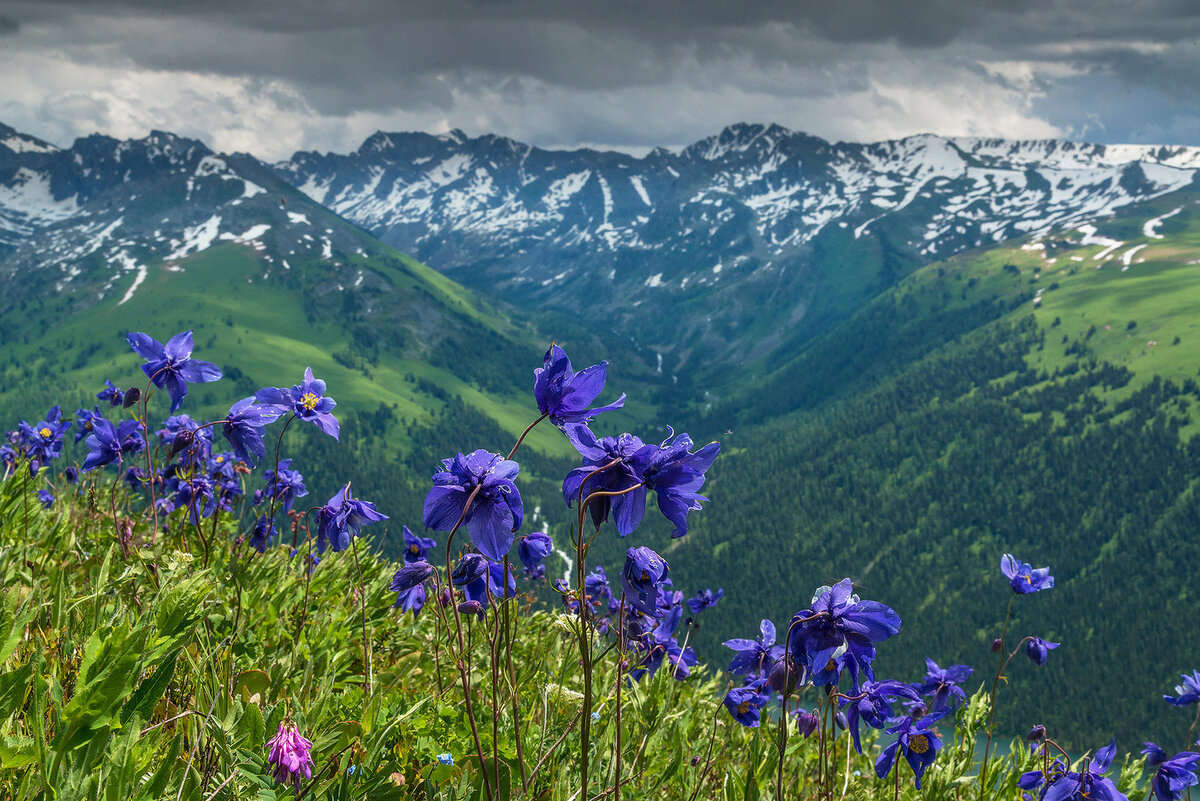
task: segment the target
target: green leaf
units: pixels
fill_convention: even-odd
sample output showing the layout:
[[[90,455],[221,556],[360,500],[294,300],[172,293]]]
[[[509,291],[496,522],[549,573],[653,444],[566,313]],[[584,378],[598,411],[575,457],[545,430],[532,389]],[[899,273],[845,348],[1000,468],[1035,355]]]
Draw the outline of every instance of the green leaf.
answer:
[[[164,694],[173,676],[180,650],[175,649],[148,679],[143,680],[133,694],[123,706],[120,715],[121,724],[127,723],[132,716],[136,714],[144,719],[149,719],[157,702]]]
[[[156,799],[163,795],[173,768],[178,756],[183,735],[178,735],[172,738],[166,754],[155,773],[142,789],[140,798],[151,799]]]
[[[33,663],[31,662],[16,670],[0,676],[0,720],[5,720],[15,713],[22,707],[26,692],[29,688],[32,675]]]

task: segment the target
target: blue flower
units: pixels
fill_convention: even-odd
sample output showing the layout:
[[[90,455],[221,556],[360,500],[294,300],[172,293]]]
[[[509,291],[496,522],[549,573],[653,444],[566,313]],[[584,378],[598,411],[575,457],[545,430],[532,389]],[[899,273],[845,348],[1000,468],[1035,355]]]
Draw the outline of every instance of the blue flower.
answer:
[[[47,490],[43,489],[37,491],[37,494],[39,501],[44,509],[50,509],[56,500],[53,494]]]
[[[111,422],[101,417],[96,417],[89,421],[92,432],[84,442],[89,451],[81,467],[85,473],[96,468],[101,467],[119,459],[121,454],[121,442],[118,436],[117,427]]]
[[[442,459],[444,470],[433,474],[434,485],[425,498],[423,516],[424,527],[437,531],[450,531],[461,517],[477,550],[492,561],[502,561],[512,547],[515,532],[523,523],[523,507],[520,494],[513,480],[520,471],[517,463],[481,449],[466,455],[459,453],[452,459]],[[468,499],[477,488],[475,499],[462,515]]]
[[[635,530],[644,517],[647,493],[640,475],[632,467],[632,458],[647,445],[636,436],[626,433],[616,437],[607,436],[599,439],[585,425],[572,425],[567,428],[568,439],[583,457],[583,465],[571,471],[563,482],[563,497],[569,508],[579,499],[580,490],[584,489],[584,497],[596,492],[620,492],[630,490],[622,495],[597,497],[587,503],[594,526],[598,529],[612,512],[619,535],[623,537]]]
[[[545,354],[543,367],[535,369],[534,393],[539,411],[560,429],[570,423],[585,423],[601,413],[621,408],[624,404],[624,393],[612,404],[591,409],[587,408],[605,387],[607,362],[602,362],[575,373],[565,352],[553,343]]]
[[[759,727],[761,718],[761,709],[770,701],[769,696],[761,693],[755,686],[732,688],[727,694],[723,703],[736,722],[747,727]]]
[[[1052,778],[1044,794],[1044,801],[1128,801],[1125,795],[1119,792],[1114,783],[1103,775],[1109,767],[1115,754],[1115,739],[1107,746],[1099,749],[1083,772],[1066,772]]]
[[[250,537],[248,541],[251,547],[260,553],[264,553],[269,542],[274,539],[277,533],[274,523],[265,515],[257,518]]]
[[[435,575],[435,570],[430,564],[424,561],[407,563],[395,573],[389,586],[390,590],[403,595],[416,587],[420,586]],[[397,601],[398,606],[401,601]]]
[[[906,683],[892,680],[877,681],[867,680],[861,684],[857,697],[842,698],[841,707],[846,713],[848,727],[851,733],[856,750],[862,755],[859,727],[860,718],[875,729],[882,729],[893,713],[889,702],[898,699],[904,699],[920,703],[920,697],[916,689]]]
[[[210,362],[190,358],[193,347],[192,331],[188,330],[172,337],[165,345],[141,332],[129,333],[126,338],[133,351],[147,361],[142,366],[143,371],[155,386],[166,389],[172,401],[171,412],[177,411],[187,393],[187,383],[205,383],[215,381],[223,377],[220,369]]]
[[[82,439],[91,433],[94,419],[104,417],[97,407],[93,410],[83,409],[76,409],[77,425],[74,442],[77,443]]]
[[[454,759],[450,753],[443,753],[438,755],[437,759],[440,764],[444,765],[453,766],[454,764]]]
[[[1197,703],[1200,699],[1200,670],[1196,670],[1191,676],[1182,673],[1182,684],[1175,687],[1177,696],[1163,695],[1163,699],[1176,706],[1183,706]]]
[[[1047,641],[1038,637],[1030,637],[1026,645],[1026,655],[1037,665],[1042,666],[1046,664],[1048,657],[1048,652],[1059,647],[1060,643]]]
[[[318,513],[318,552],[323,554],[328,544],[336,552],[349,548],[351,537],[360,535],[361,526],[389,519],[386,515],[378,512],[373,503],[354,499],[350,493],[350,484],[348,483],[343,489],[334,495]]]
[[[283,413],[276,407],[257,404],[254,397],[247,397],[235,403],[230,409],[222,424],[222,433],[232,446],[237,457],[254,467],[265,456],[265,443],[263,437],[263,428],[278,419]]]
[[[402,526],[402,532],[405,543],[404,560],[410,563],[427,560],[428,551],[437,545],[436,541],[431,538],[424,538],[414,535],[407,525]]]
[[[1001,570],[1003,575],[1009,579],[1012,590],[1019,594],[1027,594],[1055,587],[1054,577],[1050,575],[1048,567],[1035,569],[1029,564],[1018,561],[1011,554],[1003,554],[1001,562]]]
[[[113,384],[109,379],[104,380],[105,388],[96,395],[97,399],[104,401],[109,401],[111,406],[122,406],[124,399],[124,392]]]
[[[723,597],[724,593],[723,589],[718,589],[715,593],[710,589],[707,588],[702,591],[692,598],[687,600],[687,605],[694,615],[697,615],[704,610],[715,606],[718,600]]]
[[[647,615],[658,616],[659,604],[663,594],[663,581],[668,577],[669,565],[664,559],[648,547],[628,548],[622,576],[622,582],[628,602],[637,610]]]
[[[682,617],[682,607],[675,607],[664,614],[662,620],[647,633],[632,640],[630,644],[634,650],[644,652],[636,668],[630,672],[630,678],[638,682],[644,674],[655,675],[665,661],[671,665],[673,678],[682,681],[690,675],[690,667],[696,665],[698,660],[692,647],[683,648],[676,639],[675,632]],[[637,626],[626,626],[627,633],[631,633]]]
[[[339,422],[331,413],[337,404],[333,399],[325,396],[326,384],[323,380],[313,378],[311,367],[305,369],[304,379],[301,384],[292,386],[290,390],[276,387],[263,388],[256,393],[255,398],[261,404],[274,408],[282,414],[294,413],[299,419],[312,423],[325,433],[336,439],[339,439]]]
[[[278,470],[267,469],[264,473],[264,479],[267,485],[266,490],[256,491],[254,504],[258,505],[274,496],[274,500],[285,514],[290,511],[296,498],[307,496],[308,492],[302,475],[299,471],[291,469],[292,459],[285,459],[278,462]]]
[[[63,422],[61,408],[57,405],[49,410],[45,419],[31,426],[23,419],[18,425],[22,449],[29,460],[30,475],[36,475],[40,468],[46,466],[61,455],[64,435],[71,425],[70,421]]]
[[[541,562],[553,551],[553,540],[544,532],[534,532],[519,540],[517,544],[518,555],[528,575],[532,578],[541,578],[545,573],[545,569]]]
[[[886,747],[876,761],[875,766],[877,776],[882,779],[888,775],[898,754],[903,755],[908,762],[915,775],[915,787],[920,790],[923,774],[933,762],[941,745],[940,735],[931,726],[941,715],[935,714],[916,720],[906,716],[896,725],[888,729],[888,733],[898,734],[897,739]]]
[[[1200,758],[1200,754],[1185,751],[1168,758],[1166,752],[1152,742],[1145,742],[1142,753],[1147,756],[1149,765],[1158,768],[1150,781],[1155,797],[1160,801],[1179,801],[1188,787],[1198,784],[1196,772]]]
[[[947,708],[956,708],[961,700],[965,699],[965,693],[958,685],[967,680],[973,673],[973,668],[966,665],[955,665],[942,670],[932,659],[926,657],[927,675],[923,683],[914,687],[922,695],[933,696],[932,711],[936,712]]]
[[[697,492],[705,483],[705,473],[721,450],[718,442],[712,442],[692,454],[693,442],[686,433],[665,441],[659,446],[648,445],[637,452],[631,460],[633,469],[647,488],[655,492],[660,511],[674,526],[672,538],[683,537],[687,532],[687,513],[702,508],[700,502],[709,500]]]
[[[413,613],[414,618],[418,617],[427,600],[427,590],[423,584],[419,584],[409,589],[399,593],[393,607],[401,609],[401,613],[409,612]]]
[[[763,677],[784,651],[783,645],[776,645],[776,629],[772,621],[765,619],[760,622],[760,637],[754,640],[746,639],[731,639],[724,642],[724,646],[733,650],[735,654],[728,667],[729,672],[741,676],[752,676]]]
[[[869,678],[873,678],[870,665],[876,654],[874,644],[887,639],[899,632],[901,627],[900,617],[888,606],[874,601],[862,601],[852,594],[852,581],[847,578],[830,588],[821,588],[809,608],[797,613],[792,620],[791,637],[787,645],[794,659],[805,666],[815,685],[836,684],[842,667],[848,667],[856,685],[862,671]]]

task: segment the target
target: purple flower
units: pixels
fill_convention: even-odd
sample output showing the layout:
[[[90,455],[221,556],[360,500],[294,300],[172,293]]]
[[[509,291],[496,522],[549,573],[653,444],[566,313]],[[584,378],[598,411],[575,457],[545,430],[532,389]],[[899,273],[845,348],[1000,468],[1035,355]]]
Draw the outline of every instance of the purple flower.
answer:
[[[1146,755],[1150,766],[1158,768],[1150,781],[1155,797],[1160,801],[1179,801],[1188,787],[1198,784],[1196,772],[1200,758],[1200,754],[1185,751],[1168,758],[1166,752],[1152,742],[1145,742],[1142,753]]]
[[[404,560],[410,563],[427,560],[428,551],[437,545],[435,539],[418,537],[405,524],[402,528],[402,532],[405,543]]]
[[[418,617],[427,600],[427,590],[423,584],[419,584],[411,588],[398,594],[397,599],[393,606],[401,609],[401,614],[411,611],[413,613],[414,619]]]
[[[1040,666],[1046,665],[1049,651],[1058,648],[1060,643],[1047,641],[1038,637],[1030,637],[1026,645],[1026,652],[1031,661]]]
[[[136,332],[127,334],[127,341],[134,352],[147,361],[142,366],[143,371],[155,386],[166,389],[172,401],[171,412],[177,411],[187,393],[187,383],[205,383],[215,381],[223,377],[220,369],[210,362],[190,358],[193,347],[192,331],[188,330],[172,337],[165,345],[144,333]]]
[[[624,393],[612,404],[591,409],[587,408],[605,387],[607,362],[602,362],[575,373],[565,352],[556,344],[552,344],[545,354],[543,367],[534,370],[535,376],[534,392],[539,411],[548,417],[552,423],[562,429],[567,423],[586,423],[599,414],[621,408],[624,404]]]
[[[807,739],[817,730],[820,720],[815,710],[808,711],[801,708],[796,710],[793,714],[796,720],[798,732]]]
[[[719,443],[713,442],[692,453],[693,442],[686,433],[664,441],[660,446],[648,445],[637,452],[631,460],[633,469],[646,487],[656,493],[659,509],[675,527],[672,533],[673,538],[683,537],[687,532],[687,512],[701,509],[701,501],[709,500],[697,492],[705,482],[705,473],[720,451]]]
[[[487,571],[487,560],[478,553],[466,553],[457,560],[451,574],[451,583],[457,586],[464,587],[482,579]]]
[[[37,491],[37,494],[39,501],[44,509],[50,509],[53,505],[55,501],[55,498],[53,494],[47,490],[43,489]]]
[[[567,428],[568,439],[584,458],[584,465],[571,471],[563,482],[563,496],[568,507],[573,507],[583,488],[585,497],[595,492],[620,492],[631,489],[625,495],[596,497],[587,504],[594,525],[597,529],[613,514],[618,533],[623,537],[635,530],[644,516],[647,492],[643,486],[641,476],[635,472],[631,464],[632,457],[646,446],[642,439],[627,433],[614,437],[608,436],[598,439],[585,425],[572,425]],[[603,465],[608,467],[597,472]]]
[[[93,430],[84,442],[89,451],[82,465],[82,471],[87,472],[113,462],[119,459],[121,454],[121,444],[116,426],[111,422],[101,417],[96,417],[89,421]]]
[[[1035,569],[1028,563],[1019,562],[1011,554],[1004,554],[1001,561],[1001,570],[1004,576],[1009,579],[1010,585],[1015,593],[1022,594],[1027,594],[1054,587],[1054,577],[1050,575],[1048,567]]]
[[[520,494],[513,480],[520,471],[517,463],[481,449],[466,455],[459,453],[452,459],[442,459],[444,470],[433,474],[434,485],[425,498],[423,517],[424,526],[435,531],[450,531],[461,517],[469,496],[478,488],[475,498],[463,518],[475,547],[485,556],[494,561],[502,561],[512,547],[515,532],[523,523],[523,508]]]
[[[155,432],[163,444],[169,446],[170,452],[175,453],[185,448],[190,448],[189,452],[200,459],[206,459],[211,453],[213,436],[211,427],[201,428],[197,422],[185,414],[169,416],[164,422],[164,428]]]
[[[256,393],[255,398],[260,404],[274,408],[282,414],[295,414],[299,419],[312,423],[325,433],[336,439],[339,439],[339,422],[331,413],[336,404],[333,399],[325,396],[326,384],[323,380],[314,378],[311,368],[307,366],[302,383],[288,389],[273,387],[263,388]]]
[[[1123,801],[1127,801],[1126,796],[1119,792],[1112,780],[1103,776],[1109,767],[1115,754],[1115,738],[1109,745],[1098,750],[1083,772],[1066,772],[1052,778],[1044,794],[1044,801]]]
[[[647,673],[654,676],[665,661],[671,665],[673,678],[682,681],[690,675],[690,667],[696,665],[698,660],[692,647],[682,648],[674,635],[682,616],[682,608],[676,607],[665,614],[662,620],[649,632],[636,638],[630,644],[636,650],[644,652],[636,668],[630,672],[630,678],[635,681],[640,681],[641,677]],[[627,626],[627,634],[635,627]]]
[[[70,421],[63,422],[61,408],[57,405],[49,410],[45,419],[32,426],[22,419],[18,426],[21,447],[29,460],[30,475],[36,475],[40,468],[46,466],[61,455],[64,435],[71,425]]]
[[[222,433],[232,446],[236,456],[254,467],[265,454],[265,445],[263,437],[263,428],[278,419],[283,413],[278,408],[257,404],[254,397],[247,397],[235,403],[230,409],[222,425]]]
[[[935,729],[930,727],[941,715],[930,715],[915,721],[912,717],[905,717],[896,725],[888,729],[888,733],[898,734],[897,739],[886,747],[876,761],[875,766],[877,776],[882,779],[888,775],[898,754],[904,756],[914,773],[916,789],[920,789],[923,774],[933,762],[941,745],[941,739]]]
[[[424,561],[407,563],[395,573],[389,587],[391,591],[397,592],[403,595],[414,588],[422,585],[426,581],[434,576],[435,570],[430,564]],[[401,604],[398,599],[397,605]]]
[[[735,654],[728,667],[729,672],[741,676],[756,676],[761,677],[766,674],[777,659],[782,655],[783,645],[776,645],[776,629],[772,621],[765,619],[760,622],[760,637],[756,639],[731,639],[724,642],[724,646],[733,650]]]
[[[870,665],[876,654],[874,644],[887,639],[900,631],[901,619],[889,606],[873,601],[862,601],[852,594],[852,581],[847,577],[832,587],[819,589],[810,607],[796,614],[792,620],[791,637],[787,645],[794,659],[805,666],[815,685],[836,683],[842,667],[848,667],[856,686],[860,671],[873,678]]]
[[[63,471],[63,476],[66,481],[71,484],[76,484],[78,481],[79,470],[73,466],[68,466]]]
[[[697,615],[704,610],[715,606],[718,600],[723,597],[724,593],[723,589],[718,589],[715,593],[707,588],[686,602],[693,615]]]
[[[122,406],[124,399],[124,392],[113,384],[109,379],[104,380],[105,388],[96,395],[97,399],[104,401],[109,401],[111,406]]]
[[[762,707],[769,702],[769,696],[762,693],[755,686],[731,689],[722,702],[736,722],[747,727],[756,727],[760,725]]]
[[[255,493],[255,505],[260,504],[274,495],[274,500],[285,514],[290,511],[296,498],[307,496],[308,492],[302,474],[298,471],[291,469],[292,459],[285,459],[278,462],[278,470],[267,469],[264,473],[264,479],[268,487]]]
[[[882,729],[893,713],[889,702],[898,699],[904,699],[920,703],[920,697],[916,689],[906,683],[892,680],[877,681],[863,681],[859,689],[858,697],[842,698],[841,707],[846,713],[848,727],[851,733],[856,750],[862,755],[859,727],[860,719],[875,729]]]
[[[1182,673],[1182,684],[1175,687],[1176,696],[1164,695],[1164,700],[1176,706],[1183,706],[1197,703],[1200,699],[1200,670],[1196,670],[1191,676]]]
[[[926,657],[927,675],[923,683],[915,686],[916,691],[922,695],[933,697],[932,710],[936,712],[945,709],[956,708],[961,700],[965,699],[965,693],[958,685],[967,680],[973,673],[973,668],[966,665],[955,665],[942,670],[932,659]]]
[[[103,416],[97,407],[93,410],[83,409],[76,409],[77,425],[74,442],[77,443],[82,439],[91,433],[93,426],[92,421],[97,418],[102,418]]]
[[[636,609],[644,614],[658,616],[659,602],[663,594],[662,581],[668,577],[669,565],[664,559],[651,549],[644,546],[627,550],[626,559],[622,575],[622,582],[628,602]]]
[[[343,489],[334,495],[318,513],[318,552],[323,554],[328,544],[336,552],[349,548],[351,537],[360,535],[361,526],[389,519],[386,515],[378,512],[373,503],[354,499],[350,493],[350,484],[348,483]]]
[[[273,775],[277,783],[292,786],[299,792],[301,787],[301,778],[311,779],[313,762],[311,755],[313,743],[300,735],[295,725],[281,722],[277,734],[266,744],[269,748],[268,762],[274,766]]]
[[[257,518],[251,534],[248,540],[250,546],[260,553],[264,553],[269,542],[276,536],[277,532],[273,522],[265,515]]]
[[[546,532],[534,532],[519,540],[517,544],[518,555],[528,575],[532,578],[539,578],[546,572],[542,562],[553,551],[553,541]]]

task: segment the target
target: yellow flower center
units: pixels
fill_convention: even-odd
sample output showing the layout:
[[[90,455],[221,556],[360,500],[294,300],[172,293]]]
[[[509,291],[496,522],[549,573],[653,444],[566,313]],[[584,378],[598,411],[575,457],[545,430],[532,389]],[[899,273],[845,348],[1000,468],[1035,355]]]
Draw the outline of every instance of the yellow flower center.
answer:
[[[47,427],[43,427],[39,432],[40,436],[47,439],[52,437],[53,433],[51,429]]]
[[[217,456],[215,460],[218,464],[224,462],[224,460],[223,456]]]
[[[743,715],[747,713],[750,706],[749,701],[742,701],[737,707],[737,712],[739,715]]]
[[[314,393],[309,392],[302,395],[299,401],[300,406],[307,411],[313,411],[320,400]]]
[[[930,743],[928,737],[924,735],[915,735],[909,739],[909,750],[919,754],[926,753],[930,748]]]
[[[409,549],[411,553],[415,554],[419,553],[420,550],[418,545],[414,544],[412,545],[411,545]]]

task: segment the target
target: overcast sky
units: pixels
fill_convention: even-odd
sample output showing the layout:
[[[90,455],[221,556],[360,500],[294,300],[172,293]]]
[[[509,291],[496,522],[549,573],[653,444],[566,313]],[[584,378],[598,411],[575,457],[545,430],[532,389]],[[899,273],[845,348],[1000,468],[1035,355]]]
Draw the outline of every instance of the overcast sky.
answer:
[[[63,146],[92,131],[133,138],[158,128],[202,139],[220,151],[243,150],[274,160],[300,149],[351,151],[376,129],[496,133],[545,147],[591,146],[640,152],[656,145],[678,148],[736,122],[774,122],[832,140],[872,141],[925,132],[1018,138],[1059,136],[1095,142],[1200,144],[1200,0],[543,0],[0,0],[0,121]]]

